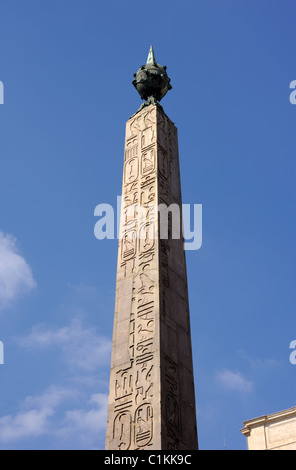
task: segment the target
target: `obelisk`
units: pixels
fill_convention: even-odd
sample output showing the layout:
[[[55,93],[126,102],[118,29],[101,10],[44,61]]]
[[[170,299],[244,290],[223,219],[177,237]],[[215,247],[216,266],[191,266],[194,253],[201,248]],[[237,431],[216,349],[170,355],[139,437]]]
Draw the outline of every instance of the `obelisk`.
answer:
[[[106,437],[106,449],[121,450],[197,450],[197,438],[195,396],[192,357],[185,253],[182,233],[181,198],[177,129],[158,103],[171,87],[165,68],[157,63],[151,46],[146,65],[142,66],[135,75],[133,83],[145,103],[126,123],[121,215],[116,287],[115,310]]]

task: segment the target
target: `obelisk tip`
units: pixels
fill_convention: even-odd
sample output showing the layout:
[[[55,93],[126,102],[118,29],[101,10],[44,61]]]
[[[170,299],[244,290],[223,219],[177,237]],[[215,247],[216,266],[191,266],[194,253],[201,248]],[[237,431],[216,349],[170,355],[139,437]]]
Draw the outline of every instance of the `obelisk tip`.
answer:
[[[153,46],[151,45],[150,47],[148,56],[146,65],[149,64],[155,64],[156,62],[154,52],[153,50]]]

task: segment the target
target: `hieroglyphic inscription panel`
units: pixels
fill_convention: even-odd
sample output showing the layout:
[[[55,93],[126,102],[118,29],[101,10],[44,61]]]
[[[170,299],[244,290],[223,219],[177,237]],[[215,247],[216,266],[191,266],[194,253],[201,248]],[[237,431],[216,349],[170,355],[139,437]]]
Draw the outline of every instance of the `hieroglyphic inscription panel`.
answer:
[[[160,415],[160,403],[159,384],[160,378],[159,357],[156,353],[159,341],[158,270],[158,256],[156,240],[157,220],[157,186],[156,108],[152,106],[138,114],[127,122],[122,194],[121,220],[117,276],[117,286],[111,371],[106,442],[106,448],[123,450],[160,448],[160,427],[157,422]],[[125,323],[125,338],[115,341],[116,333],[123,318],[128,319]],[[129,305],[129,311],[122,312],[119,305]],[[130,302],[119,302],[123,296],[130,296]],[[128,278],[129,289],[120,288]]]
[[[186,449],[187,444],[182,437],[186,435],[184,425],[190,413],[195,415],[194,391],[188,381],[183,384],[186,388],[186,401],[179,382],[192,373],[192,362],[182,364],[183,350],[189,347],[183,342],[178,346],[179,339],[184,338],[190,346],[190,331],[178,337],[178,315],[189,315],[187,292],[185,260],[182,243],[172,244],[170,225],[167,239],[159,240],[159,221],[158,204],[181,204],[176,127],[157,106],[152,105],[135,114],[127,123],[124,159],[120,235],[118,257],[114,324],[106,439],[106,449],[119,450]],[[184,298],[175,298],[175,265],[181,266],[181,283],[185,291]],[[195,449],[194,428],[187,449]],[[184,417],[182,413],[182,404],[184,404]],[[185,366],[187,375],[182,372]]]

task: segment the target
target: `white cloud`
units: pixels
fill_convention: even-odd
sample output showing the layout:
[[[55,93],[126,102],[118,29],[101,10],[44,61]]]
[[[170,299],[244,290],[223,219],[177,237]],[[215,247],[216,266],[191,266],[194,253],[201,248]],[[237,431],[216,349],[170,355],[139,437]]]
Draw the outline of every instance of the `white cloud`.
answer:
[[[29,334],[15,338],[18,344],[25,349],[35,352],[46,351],[51,356],[52,350],[60,352],[61,358],[65,365],[64,375],[65,387],[51,387],[38,397],[28,397],[24,400],[20,411],[13,416],[0,417],[0,427],[4,426],[4,431],[0,433],[0,448],[2,440],[5,444],[4,432],[7,432],[6,439],[8,445],[14,444],[14,438],[19,443],[22,437],[32,437],[31,442],[36,442],[32,439],[47,434],[46,439],[52,449],[58,448],[73,449],[95,449],[103,445],[107,417],[108,385],[107,380],[103,378],[110,361],[111,346],[112,342],[109,338],[99,335],[95,328],[84,326],[80,318],[73,318],[69,325],[50,327],[43,324],[34,326]],[[19,430],[14,432],[18,425]]]
[[[216,378],[218,382],[225,390],[229,391],[233,391],[241,393],[250,393],[253,389],[253,383],[245,378],[240,372],[235,372],[228,369],[224,369],[216,373]]]
[[[28,292],[36,286],[32,273],[31,268],[19,252],[16,239],[11,236],[0,231],[0,310],[9,306],[20,294]]]
[[[68,410],[65,415],[65,418],[61,424],[61,427],[58,433],[65,441],[71,441],[75,440],[80,442],[80,445],[90,448],[98,448],[98,437],[100,433],[105,432],[107,417],[108,394],[98,393],[92,395],[88,403],[88,407],[78,409]]]
[[[14,416],[9,415],[0,418],[0,442],[4,443],[16,440],[22,438],[36,436],[41,434],[45,432],[48,414],[48,410],[29,410],[20,412]]]
[[[88,328],[83,327],[80,318],[74,318],[69,325],[58,328],[49,328],[42,325],[38,325],[34,327],[29,335],[17,339],[21,346],[28,348],[45,348],[53,346],[59,346],[62,352],[63,359],[67,365],[71,368],[79,369],[91,372],[95,370],[99,366],[105,365],[109,363],[112,342],[109,338],[98,335],[95,329],[90,327]]]
[[[77,428],[81,431],[87,430],[94,431],[101,427],[105,427],[107,418],[107,412],[108,394],[98,393],[92,395],[88,403],[93,407],[89,409],[76,409],[67,411],[66,416],[66,422],[70,425],[71,429]]]
[[[254,358],[250,357],[244,349],[238,349],[237,351],[240,356],[245,360],[247,361],[250,366],[254,369],[270,369],[278,367],[281,367],[282,365],[281,361],[271,358],[262,359],[258,358],[252,359]]]
[[[51,386],[38,396],[28,396],[21,404],[20,409],[13,415],[9,415],[0,417],[0,450],[13,445],[16,450],[18,447],[18,442],[23,441],[37,443],[34,439],[47,435],[47,440],[52,443],[51,449],[68,448],[77,448],[85,449],[98,448],[98,443],[100,438],[102,439],[105,430],[107,415],[107,403],[108,395],[103,393],[98,393],[91,395],[79,409],[73,408],[73,401],[81,400],[81,392],[69,387],[55,386]]]
[[[72,392],[61,387],[53,387],[48,388],[42,395],[36,397],[32,396],[27,397],[22,403],[20,411],[13,415],[7,415],[0,418],[0,443],[5,444],[5,443],[14,442],[20,439],[40,436],[48,432],[49,432],[49,420],[55,413],[56,409],[64,399],[68,398],[72,393]]]

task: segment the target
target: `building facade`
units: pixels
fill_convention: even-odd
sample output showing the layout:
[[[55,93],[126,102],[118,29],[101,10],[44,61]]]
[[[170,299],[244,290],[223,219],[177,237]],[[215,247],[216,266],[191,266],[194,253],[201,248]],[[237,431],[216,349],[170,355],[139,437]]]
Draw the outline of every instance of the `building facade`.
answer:
[[[248,420],[243,423],[244,427],[241,431],[246,437],[248,450],[296,450],[296,406],[282,411]]]

